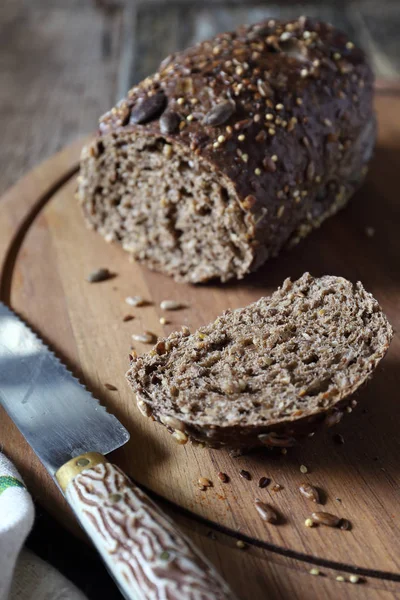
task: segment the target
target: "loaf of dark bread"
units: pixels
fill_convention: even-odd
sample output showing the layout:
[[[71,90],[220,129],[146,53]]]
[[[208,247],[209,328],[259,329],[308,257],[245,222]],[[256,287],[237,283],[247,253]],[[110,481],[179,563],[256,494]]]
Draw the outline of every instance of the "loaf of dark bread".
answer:
[[[375,121],[373,109],[373,76],[362,52],[330,25],[301,17],[291,22],[268,21],[252,26],[244,26],[167,58],[156,73],[132,89],[126,98],[101,118],[98,139],[83,150],[78,195],[88,225],[97,230],[109,241],[117,240],[136,259],[181,281],[200,282],[215,278],[225,281],[231,278],[241,278],[278,253],[283,246],[295,244],[311,230],[343,206],[363,180],[375,141]]]
[[[306,273],[296,282],[287,281],[270,297],[261,299],[245,308],[227,311],[210,324],[190,335],[188,331],[173,334],[159,341],[152,351],[140,357],[134,357],[126,377],[136,394],[139,408],[147,416],[151,416],[165,425],[179,442],[184,443],[190,439],[216,447],[291,446],[298,436],[311,434],[320,422],[329,425],[339,422],[345,410],[357,403],[350,397],[370,376],[388,349],[392,336],[392,329],[376,300],[358,283],[354,285],[341,277],[327,276],[317,279]]]

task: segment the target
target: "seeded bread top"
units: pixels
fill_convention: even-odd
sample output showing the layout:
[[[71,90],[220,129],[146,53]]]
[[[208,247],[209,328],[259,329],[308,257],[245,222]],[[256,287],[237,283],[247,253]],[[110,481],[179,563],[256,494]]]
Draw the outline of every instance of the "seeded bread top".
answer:
[[[392,335],[392,329],[376,300],[358,283],[354,285],[341,277],[327,276],[317,279],[306,273],[296,283],[286,280],[281,288],[269,298],[263,298],[245,308],[226,312],[214,322],[189,335],[187,331],[172,334],[158,343],[152,351],[134,360],[127,375],[133,388],[156,416],[165,415],[189,425],[224,428],[241,427],[269,427],[275,423],[291,422],[306,416],[326,412],[352,393],[368,378],[388,348]]]
[[[130,90],[128,96],[100,119],[100,133],[137,131],[142,135],[160,136],[172,144],[178,144],[201,156],[226,176],[226,185],[236,192],[243,208],[248,215],[249,236],[258,239],[262,244],[267,221],[276,216],[280,222],[268,231],[269,246],[282,239],[283,232],[294,228],[297,211],[327,183],[335,181],[338,205],[342,200],[346,190],[340,188],[341,181],[360,180],[365,163],[369,160],[374,142],[374,124],[372,102],[373,77],[364,55],[346,36],[328,24],[302,17],[288,22],[266,21],[256,25],[239,27],[236,31],[222,34],[180,53],[173,54],[162,62],[158,71]],[[316,223],[324,206],[314,203],[307,218]]]

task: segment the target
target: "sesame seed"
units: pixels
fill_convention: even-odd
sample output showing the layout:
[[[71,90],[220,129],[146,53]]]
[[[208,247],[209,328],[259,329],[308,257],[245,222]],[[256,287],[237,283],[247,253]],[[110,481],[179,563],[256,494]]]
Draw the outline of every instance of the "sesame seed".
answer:
[[[359,576],[355,575],[350,575],[349,580],[352,583],[359,583],[360,579]]]
[[[326,118],[324,120],[324,124],[329,127],[333,126],[332,125],[332,123],[330,119]]]
[[[244,141],[245,140],[245,136],[244,134],[240,134],[238,137],[239,142],[240,141]]]
[[[242,154],[242,156],[241,157],[244,162],[247,163],[248,159],[248,154]]]
[[[240,540],[239,539],[236,543],[237,548],[241,549],[245,549],[246,548],[246,544],[242,541]]]
[[[235,71],[237,75],[242,75],[244,71],[243,67],[239,66],[237,66],[235,70]]]
[[[218,142],[221,143],[225,142],[226,139],[224,135],[219,135],[217,139]]]
[[[190,122],[193,121],[194,118],[192,114],[189,114],[186,118],[186,120]]]
[[[275,154],[271,156],[271,160],[274,162],[277,162],[278,160],[278,156]]]
[[[347,408],[346,406],[346,412],[348,413],[352,413],[352,409],[349,405]]]
[[[260,168],[256,168],[254,171],[255,175],[259,176],[260,174],[261,176],[261,170]]]
[[[305,526],[310,528],[314,526],[314,522],[311,518],[307,518],[306,520],[305,518]]]
[[[280,117],[276,117],[275,121],[273,122],[277,125],[280,125],[282,123],[282,119]]]
[[[288,123],[287,122],[286,120],[282,120],[281,125],[283,126],[281,127],[286,127]]]
[[[261,118],[259,114],[256,114],[253,119],[255,123],[256,122],[259,122]]]
[[[300,468],[300,472],[304,474],[308,473],[308,469],[305,465],[301,465]]]
[[[186,125],[185,121],[181,121],[179,125],[179,129],[182,130],[183,130],[183,129]]]
[[[233,128],[229,125],[227,126],[226,127],[226,131],[228,134],[232,134],[233,132]]]
[[[285,208],[285,206],[283,205],[281,205],[278,210],[277,213],[277,218],[281,218],[284,212]]]
[[[350,50],[354,48],[354,43],[353,43],[350,41],[349,40],[346,44],[346,48]]]
[[[284,107],[285,106],[281,103],[279,103],[275,105],[275,109],[278,110],[282,110]]]
[[[183,97],[179,97],[177,100],[177,104],[179,105],[183,105],[185,101]]]
[[[268,130],[269,135],[273,136],[274,134],[275,136],[276,131],[274,130],[276,129],[270,128]]]
[[[313,62],[313,66],[316,67],[320,66],[320,61],[319,59],[315,59]]]
[[[218,148],[220,144],[219,143],[218,141],[217,141],[213,143],[213,148]]]
[[[309,39],[311,37],[311,33],[308,31],[304,31],[303,34],[303,38],[305,39]]]
[[[286,41],[292,37],[290,33],[289,32],[285,32],[281,34],[280,39],[282,41]]]
[[[161,317],[159,320],[159,321],[161,325],[165,325],[169,323],[168,322],[166,318],[165,317]]]
[[[294,198],[296,198],[300,195],[300,191],[298,190],[294,190],[292,194]]]
[[[315,178],[315,182],[320,183],[321,181],[321,176],[317,175]]]
[[[317,576],[321,573],[320,572],[317,568],[314,568],[310,569],[309,573],[312,575]]]
[[[198,99],[196,98],[191,98],[190,101],[191,104],[194,105],[198,103]]]
[[[266,115],[266,120],[273,120],[274,116],[272,115],[274,114],[268,113]]]
[[[308,193],[306,190],[304,190],[301,192],[301,196],[303,197],[306,197]]]
[[[336,51],[333,55],[334,60],[340,60],[341,58],[341,54],[337,52]]]
[[[300,72],[300,76],[303,78],[307,77],[309,73],[307,69],[302,69]]]
[[[336,581],[340,582],[344,582],[345,580],[343,576],[339,575],[336,577]]]

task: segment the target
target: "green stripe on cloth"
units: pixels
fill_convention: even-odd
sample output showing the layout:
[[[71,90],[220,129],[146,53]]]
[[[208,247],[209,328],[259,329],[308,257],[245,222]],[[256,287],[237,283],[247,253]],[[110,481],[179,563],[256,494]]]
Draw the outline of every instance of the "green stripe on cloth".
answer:
[[[25,487],[23,483],[14,477],[10,476],[0,476],[0,496],[7,488],[12,487],[18,487],[23,488]]]

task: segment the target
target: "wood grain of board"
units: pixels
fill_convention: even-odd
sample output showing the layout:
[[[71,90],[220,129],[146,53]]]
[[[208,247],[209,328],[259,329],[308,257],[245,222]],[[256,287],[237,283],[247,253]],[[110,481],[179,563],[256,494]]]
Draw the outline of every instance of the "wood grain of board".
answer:
[[[400,290],[397,181],[400,164],[400,124],[397,117],[400,102],[397,98],[380,95],[377,100],[380,135],[376,154],[367,182],[346,210],[329,221],[292,252],[285,253],[242,281],[226,285],[178,286],[174,281],[130,262],[119,246],[107,245],[101,237],[85,228],[74,195],[76,180],[73,172],[78,160],[81,141],[34,170],[4,196],[0,204],[0,295],[48,341],[100,400],[124,423],[131,433],[131,442],[112,456],[136,481],[193,517],[188,521],[205,520],[209,528],[226,532],[227,546],[217,541],[210,552],[218,567],[243,597],[264,598],[268,577],[279,577],[270,562],[288,570],[286,590],[300,595],[302,577],[324,597],[358,597],[344,588],[329,588],[327,580],[310,581],[307,571],[314,562],[322,568],[358,572],[367,576],[371,592],[389,596],[400,592],[399,463],[400,440],[398,434],[400,411],[398,400],[400,345],[396,334],[389,353],[370,384],[358,396],[359,406],[334,430],[321,431],[300,448],[291,450],[285,455],[257,453],[234,459],[227,452],[176,445],[165,429],[140,415],[124,378],[132,334],[148,329],[161,336],[186,323],[193,329],[216,317],[224,308],[242,306],[274,290],[286,276],[296,277],[308,270],[317,275],[325,273],[340,274],[354,281],[360,278],[381,303],[396,331],[399,327]],[[0,412],[0,439],[5,450],[17,464],[36,498],[66,524],[74,524],[56,488],[5,414]],[[297,491],[304,479],[324,490],[324,509],[349,519],[354,527],[349,531],[304,527],[304,520],[314,508]],[[253,505],[256,496],[276,507],[285,516],[285,523],[276,527],[261,522]],[[188,308],[169,314],[171,324],[161,327],[159,302],[166,298],[179,298]],[[115,279],[96,284],[86,282],[87,273],[102,265],[117,273]],[[147,307],[132,309],[124,303],[125,296],[139,294],[150,301]],[[213,479],[214,487],[203,493],[195,486],[200,475]],[[261,475],[272,478],[272,484],[262,491],[256,485]],[[222,484],[216,476],[220,470],[230,474],[230,484]],[[250,544],[246,553],[234,547],[237,538]],[[247,469],[252,475],[252,481],[240,479],[239,469]],[[335,445],[332,435],[341,432],[346,444]],[[284,489],[274,494],[271,486],[278,482]],[[123,323],[124,315],[133,312],[135,319]],[[367,226],[376,229],[373,238],[366,235]],[[117,386],[115,393],[105,388],[105,382]],[[300,474],[301,463],[309,468],[307,475]],[[248,571],[252,581],[242,581]],[[148,348],[137,345],[138,352]],[[271,586],[278,599],[277,587]]]

